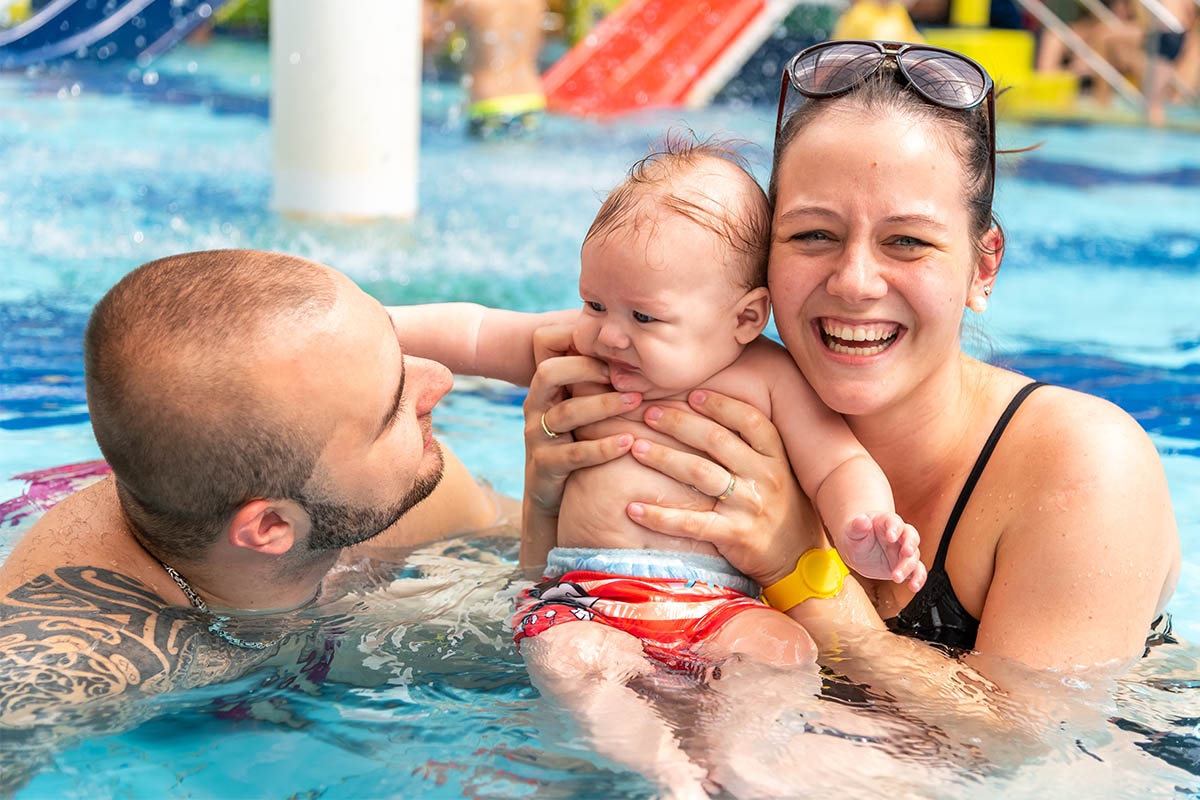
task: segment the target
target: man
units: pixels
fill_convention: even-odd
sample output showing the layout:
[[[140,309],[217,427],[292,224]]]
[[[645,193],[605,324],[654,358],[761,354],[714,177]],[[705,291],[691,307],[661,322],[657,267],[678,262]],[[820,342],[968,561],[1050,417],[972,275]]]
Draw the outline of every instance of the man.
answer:
[[[466,112],[469,136],[486,139],[525,135],[539,126],[546,103],[539,72],[538,59],[542,44],[543,0],[425,0],[422,45],[428,54],[445,49],[452,34],[457,31],[465,37],[467,74],[464,83],[470,97]]]
[[[431,436],[431,411],[452,385],[445,366],[404,354],[388,311],[336,270],[296,257],[256,251],[210,251],[173,256],[144,265],[126,276],[95,307],[84,338],[88,401],[95,436],[114,475],[66,499],[37,522],[0,567],[0,728],[7,743],[42,738],[47,727],[83,728],[134,693],[152,694],[230,680],[268,663],[298,660],[293,639],[239,623],[239,614],[301,607],[316,600],[339,558],[359,558],[496,524],[515,507],[475,482],[460,462]],[[102,728],[128,724],[105,718]]]

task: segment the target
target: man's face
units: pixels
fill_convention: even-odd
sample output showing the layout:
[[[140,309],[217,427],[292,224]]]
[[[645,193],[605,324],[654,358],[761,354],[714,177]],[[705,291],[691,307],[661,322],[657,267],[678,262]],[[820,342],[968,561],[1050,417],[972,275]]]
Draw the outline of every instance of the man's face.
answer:
[[[452,375],[442,364],[403,355],[390,318],[380,304],[339,273],[334,273],[339,295],[331,312],[280,347],[283,351],[271,360],[272,386],[297,423],[330,433],[300,500],[311,518],[308,548],[317,552],[339,549],[367,540],[387,528],[432,492],[442,477],[443,462],[440,447],[433,438],[431,410],[452,386]]]
[[[325,552],[341,550],[372,538],[395,523],[410,509],[430,494],[438,484],[442,476],[440,469],[437,475],[418,478],[407,494],[391,506],[378,508],[330,501],[314,500],[304,496],[301,501],[310,518],[311,526],[308,541],[308,549],[312,552]]]

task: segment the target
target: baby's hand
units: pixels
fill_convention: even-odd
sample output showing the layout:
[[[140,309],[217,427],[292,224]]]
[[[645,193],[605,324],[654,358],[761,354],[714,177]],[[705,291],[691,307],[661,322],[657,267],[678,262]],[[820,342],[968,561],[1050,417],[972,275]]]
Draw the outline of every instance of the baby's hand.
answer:
[[[854,518],[834,543],[843,559],[851,569],[868,578],[889,579],[897,583],[907,583],[911,591],[916,592],[925,583],[927,572],[919,557],[919,535],[913,526],[906,523],[894,512],[874,512],[861,514]]]

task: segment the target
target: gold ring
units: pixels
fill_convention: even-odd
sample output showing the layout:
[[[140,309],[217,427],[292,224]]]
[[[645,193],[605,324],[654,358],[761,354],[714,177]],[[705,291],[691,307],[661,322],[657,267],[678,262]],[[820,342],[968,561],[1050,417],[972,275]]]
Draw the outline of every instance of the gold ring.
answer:
[[[548,438],[552,439],[557,438],[560,434],[553,431],[549,428],[546,422],[546,413],[544,412],[541,416],[540,421],[541,427]]]
[[[728,499],[732,494],[736,486],[737,480],[736,476],[731,473],[729,484],[721,494],[715,497],[716,501],[722,501]]]

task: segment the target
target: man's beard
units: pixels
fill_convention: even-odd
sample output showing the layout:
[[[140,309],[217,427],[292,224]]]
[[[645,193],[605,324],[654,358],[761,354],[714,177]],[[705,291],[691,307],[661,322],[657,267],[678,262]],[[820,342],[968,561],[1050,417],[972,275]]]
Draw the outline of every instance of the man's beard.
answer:
[[[439,462],[435,474],[418,477],[409,492],[395,505],[379,508],[343,504],[299,498],[310,518],[311,530],[308,540],[308,547],[311,552],[325,552],[344,549],[375,537],[394,524],[411,509],[430,495],[443,478],[444,466],[438,450]]]

